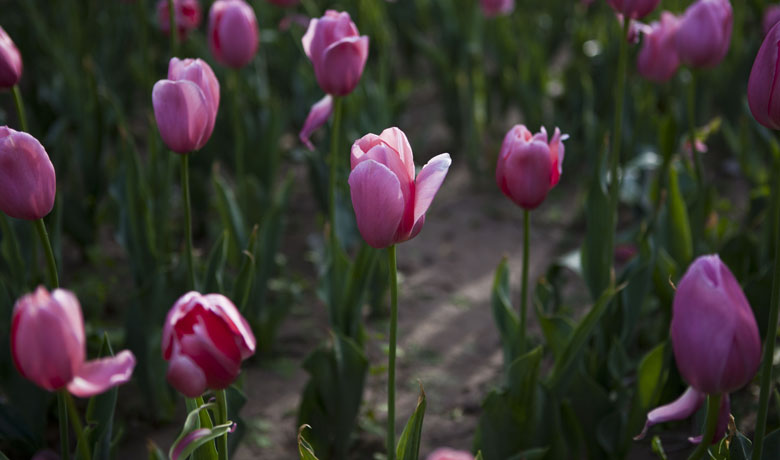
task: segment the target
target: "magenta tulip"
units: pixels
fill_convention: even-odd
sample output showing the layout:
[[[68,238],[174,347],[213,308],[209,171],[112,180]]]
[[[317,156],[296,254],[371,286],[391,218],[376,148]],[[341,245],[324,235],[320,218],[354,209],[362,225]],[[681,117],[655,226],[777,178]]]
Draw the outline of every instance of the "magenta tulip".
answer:
[[[311,19],[308,29],[302,39],[303,48],[313,65],[317,82],[326,93],[336,96],[343,96],[352,92],[357,85],[363,72],[368,55],[369,38],[365,36],[360,36],[357,28],[350,18],[348,13],[328,10],[322,18],[316,19]]]
[[[719,64],[728,52],[731,38],[733,18],[732,8],[728,0],[698,0],[689,7],[680,19],[676,36],[676,47],[680,60],[685,64],[695,68],[710,68]]]
[[[660,2],[660,0],[607,0],[607,3],[618,13],[632,19],[640,19],[652,12]]]
[[[201,59],[190,59],[180,60],[174,57],[169,62],[168,79],[159,81],[154,85],[152,97],[156,121],[162,138],[168,147],[174,152],[183,154],[198,150],[203,147],[212,134],[219,105],[220,93],[219,83],[212,69]]]
[[[515,0],[480,0],[480,5],[484,16],[491,18],[502,15],[508,15],[514,10],[515,4]]]
[[[422,169],[416,179],[412,150],[405,134],[399,129],[394,127],[384,130],[380,135],[368,134],[353,143],[351,154],[351,173],[348,180],[359,231],[367,243],[374,248],[383,248],[414,238],[420,231],[424,223],[425,215],[451,164],[450,154],[444,153],[431,159]]]
[[[167,377],[170,384],[184,395],[191,398],[199,396],[207,389],[225,389],[238,377],[241,362],[254,354],[256,345],[256,340],[248,324],[231,301],[221,294],[209,294],[205,295],[192,291],[182,296],[172,307],[167,316],[163,331],[162,346],[164,359],[169,362]]]
[[[186,38],[187,34],[198,27],[201,21],[201,8],[198,0],[174,0],[174,8],[175,14],[174,18],[178,34],[181,39]],[[166,34],[170,34],[170,20],[168,2],[167,0],[159,0],[157,4],[157,15],[159,28]]]
[[[0,29],[0,88],[10,88],[17,84],[21,77],[23,67],[21,55],[11,38],[1,26]]]
[[[776,24],[767,34],[756,56],[750,75],[748,85],[748,98],[749,106],[754,117],[757,121],[768,128],[776,130],[780,129],[780,97],[776,99],[780,74],[778,70],[778,42],[780,42],[780,24]]]
[[[0,210],[14,218],[29,220],[38,220],[49,214],[53,207],[56,193],[56,174],[48,155],[39,141],[27,133],[16,131],[4,126],[0,130]]]
[[[679,66],[679,59],[676,48],[675,35],[677,30],[678,20],[672,13],[665,11],[661,14],[660,22],[656,21],[650,24],[650,28],[645,35],[637,60],[637,69],[640,75],[651,81],[658,82],[668,81],[675,73]]]
[[[253,8],[243,0],[218,0],[212,5],[209,15],[209,26],[208,35],[210,49],[216,60],[224,65],[234,68],[241,68],[251,61],[258,49],[258,27]]]
[[[35,292],[21,297],[14,306],[11,329],[11,350],[14,363],[21,375],[48,391],[54,391],[66,388],[73,395],[85,398],[100,394],[113,387],[125,383],[130,379],[135,363],[134,355],[126,349],[115,356],[90,361],[86,361],[85,332],[80,304],[74,294],[66,290],[56,289],[50,293],[40,286]]]
[[[774,25],[780,22],[780,4],[769,5],[766,9],[765,8],[762,24],[763,31],[765,36],[771,30]]]
[[[565,153],[563,142],[569,136],[561,135],[560,130],[556,127],[552,140],[548,141],[548,136],[544,126],[539,133],[533,134],[523,125],[515,125],[505,136],[497,162],[496,173],[496,180],[503,193],[519,206],[527,210],[531,210],[537,207],[543,202],[551,188],[557,184],[562,173],[562,165]]]
[[[440,448],[429,454],[426,460],[474,460],[474,456],[470,452],[466,451],[461,451],[448,448]]]
[[[669,404],[653,409],[648,413],[646,423],[641,433],[634,438],[636,441],[645,437],[650,427],[660,423],[683,420],[693,416],[706,399],[706,395],[692,387],[688,387],[686,391],[676,400]],[[730,399],[728,394],[725,394],[721,401],[715,433],[709,443],[715,443],[722,439],[726,432],[730,418]],[[691,443],[701,443],[703,435],[687,438]]]

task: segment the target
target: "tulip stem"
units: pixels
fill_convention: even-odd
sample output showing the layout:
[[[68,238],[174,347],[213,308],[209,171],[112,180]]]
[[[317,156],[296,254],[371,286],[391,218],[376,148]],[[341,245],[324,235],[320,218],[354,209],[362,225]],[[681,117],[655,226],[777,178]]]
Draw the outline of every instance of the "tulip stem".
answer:
[[[523,249],[523,259],[521,287],[520,327],[520,345],[524,351],[525,348],[526,332],[526,322],[527,300],[528,283],[529,255],[530,213],[528,210],[524,210],[524,226]]]
[[[245,162],[244,155],[245,145],[242,126],[243,120],[240,116],[240,96],[239,91],[240,75],[238,70],[234,70],[230,72],[230,89],[232,101],[231,108],[231,114],[234,138],[235,160],[235,171],[238,194],[238,201],[243,212],[247,212],[246,201],[244,194],[246,186],[245,183]]]
[[[191,218],[191,205],[189,179],[188,154],[184,154],[179,156],[181,157],[181,176],[182,196],[184,204],[185,222],[185,242],[186,240],[185,257],[187,266],[190,289],[197,289],[196,285],[193,255],[192,223]]]
[[[778,310],[780,299],[780,230],[777,225],[780,220],[780,177],[778,177],[776,165],[775,170],[775,187],[771,218],[771,227],[775,231],[774,264],[774,269],[770,302],[770,308],[761,366],[760,391],[757,419],[754,436],[752,460],[761,460],[769,406],[769,397],[772,392],[773,380],[773,360],[777,334]]]
[[[694,170],[700,193],[703,191],[703,170],[701,158],[701,154],[696,147],[696,133],[695,110],[695,73],[693,69],[690,70],[690,80],[688,84],[687,99],[687,115],[688,115],[690,143],[691,153],[694,165]]]
[[[707,406],[705,422],[703,430],[703,435],[701,441],[688,458],[688,460],[698,460],[702,458],[711,444],[716,431],[720,412],[720,407],[722,398],[722,394],[715,394],[707,396]]]
[[[225,389],[215,390],[218,408],[218,418],[215,425],[222,425],[228,423],[228,412],[226,392]],[[217,442],[218,444],[218,450],[219,460],[228,460],[228,432],[219,437]]]
[[[168,5],[169,19],[170,44],[172,57],[177,57],[178,49],[178,41],[176,24],[175,13],[175,9],[174,0],[167,0]]]
[[[52,288],[59,288],[59,283],[57,267],[52,247],[43,219],[39,219],[34,221],[34,225],[45,253],[46,258],[48,275]]]
[[[339,167],[339,149],[342,113],[342,97],[333,96],[333,122],[331,135],[330,168],[329,188],[330,196],[330,238],[334,261],[338,243],[338,235],[336,230],[337,212],[337,187]]]
[[[387,457],[388,460],[395,460],[395,368],[396,354],[398,303],[397,269],[396,246],[392,244],[388,249],[388,257],[390,277],[391,310],[388,358],[388,397],[387,404],[388,408],[387,433],[387,448],[388,452]]]
[[[60,455],[63,460],[69,460],[69,435],[67,405],[65,400],[66,390],[62,390],[57,393],[58,413],[60,437]]]
[[[79,416],[79,415],[72,397],[66,390],[63,390],[59,393],[63,395],[63,399],[66,401],[70,420],[73,426],[77,438],[78,448],[80,452],[80,456],[82,460],[91,460],[91,455]]]
[[[22,131],[29,133],[27,121],[21,92],[18,85],[14,85],[12,90],[15,104],[21,128]]]

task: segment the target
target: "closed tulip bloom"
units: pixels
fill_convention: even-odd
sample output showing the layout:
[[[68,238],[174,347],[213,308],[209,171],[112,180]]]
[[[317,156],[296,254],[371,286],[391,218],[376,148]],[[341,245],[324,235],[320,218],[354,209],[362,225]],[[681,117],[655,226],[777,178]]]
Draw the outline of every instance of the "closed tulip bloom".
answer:
[[[483,14],[487,17],[493,17],[510,14],[514,10],[515,4],[515,0],[480,0],[480,4]]]
[[[765,10],[762,22],[762,27],[765,35],[771,30],[774,25],[780,22],[780,4],[777,4],[768,6]]]
[[[172,307],[167,316],[163,331],[162,346],[164,359],[169,362],[167,377],[170,384],[184,395],[192,398],[201,395],[207,388],[216,389],[225,389],[238,377],[241,362],[254,354],[256,345],[256,340],[247,322],[229,299],[220,294],[209,294],[205,295],[192,291],[182,296]]]
[[[380,135],[368,134],[353,143],[351,154],[351,173],[349,177],[350,192],[359,230],[365,241],[374,248],[384,248],[414,238],[420,231],[424,223],[425,215],[451,164],[450,154],[444,153],[431,159],[422,169],[416,178],[412,150],[405,134],[399,129],[394,127],[384,130]]]
[[[700,256],[694,261],[678,284],[674,299],[670,333],[678,370],[687,383],[702,393],[711,394],[727,393],[741,388],[753,378],[758,368],[761,354],[761,345],[756,321],[750,306],[740,286],[728,268],[717,255]]]
[[[363,72],[368,55],[369,38],[365,36],[360,36],[357,28],[350,18],[348,13],[328,10],[323,17],[318,19],[314,18],[310,21],[308,29],[302,39],[303,48],[313,65],[318,84],[326,93],[336,96],[343,96],[352,92],[357,85]]]
[[[753,64],[748,83],[748,98],[749,106],[754,117],[761,124],[771,129],[780,130],[780,98],[778,92],[778,80],[780,76],[778,72],[778,42],[780,42],[780,25],[776,24],[766,35]]]
[[[22,62],[21,55],[11,38],[1,26],[0,28],[0,88],[10,88],[17,84],[21,77],[23,67]]]
[[[74,294],[66,290],[56,289],[50,293],[40,286],[35,292],[21,297],[14,306],[11,328],[11,350],[14,363],[21,375],[48,391],[54,391],[66,388],[73,395],[86,398],[99,394],[130,379],[135,363],[134,355],[126,349],[115,356],[90,361],[86,361],[85,335],[81,307]]]
[[[549,190],[558,183],[562,170],[562,165],[565,152],[563,142],[569,136],[561,135],[560,130],[556,128],[552,139],[548,141],[548,136],[544,126],[539,133],[533,134],[523,125],[515,125],[506,135],[499,154],[496,170],[496,180],[503,193],[519,206],[527,210],[531,210],[539,206],[545,199]]]
[[[607,3],[617,12],[631,19],[640,19],[652,12],[660,2],[660,0],[607,0]]]
[[[679,58],[677,54],[675,43],[675,34],[677,30],[678,20],[672,13],[665,11],[661,15],[661,20],[651,23],[649,31],[645,35],[643,43],[637,59],[637,67],[639,74],[650,81],[659,82],[668,81],[675,73],[679,66]]]
[[[212,5],[209,15],[209,27],[208,34],[210,50],[216,59],[224,65],[234,68],[241,68],[251,61],[258,49],[258,27],[254,11],[251,6],[242,0],[218,0]]]
[[[56,174],[48,155],[39,141],[27,133],[16,131],[4,126],[0,130],[0,210],[11,217],[28,220],[35,220],[45,217],[52,209],[54,204],[56,192]]]
[[[198,0],[174,0],[174,8],[175,14],[174,19],[180,39],[184,39],[190,31],[196,29],[199,25],[201,21],[201,8]],[[157,15],[159,28],[166,34],[170,33],[169,9],[167,0],[159,0],[157,4]]]
[[[474,460],[474,456],[470,452],[466,451],[461,451],[448,448],[438,448],[428,456],[426,460]]]
[[[732,8],[728,0],[698,0],[689,7],[681,18],[676,35],[676,46],[680,60],[685,64],[695,68],[709,68],[718,65],[728,52],[731,38],[733,18]]]

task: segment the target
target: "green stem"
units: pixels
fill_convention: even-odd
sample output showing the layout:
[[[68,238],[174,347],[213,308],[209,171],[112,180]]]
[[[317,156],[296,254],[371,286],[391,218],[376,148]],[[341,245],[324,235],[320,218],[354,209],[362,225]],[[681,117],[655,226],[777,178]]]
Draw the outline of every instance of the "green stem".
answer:
[[[193,256],[192,222],[191,219],[191,205],[189,181],[189,171],[188,162],[189,154],[181,154],[181,178],[182,196],[184,204],[185,222],[185,257],[187,266],[190,289],[196,289],[196,283]]]
[[[395,366],[396,354],[398,301],[396,246],[393,245],[388,248],[388,256],[390,277],[391,310],[389,343],[388,358],[388,378],[387,403],[388,409],[387,432],[387,448],[388,452],[387,457],[388,460],[395,460]]]
[[[230,71],[230,90],[232,99],[231,108],[231,114],[234,138],[235,170],[238,193],[238,200],[241,205],[242,211],[246,212],[244,197],[245,185],[245,156],[244,154],[245,146],[242,126],[243,120],[240,115],[240,98],[239,85],[240,77],[238,70]]]
[[[15,104],[18,116],[22,131],[29,133],[29,131],[25,111],[21,92],[18,85],[14,85],[12,90]]]
[[[174,0],[168,0],[168,4],[170,35],[170,43],[171,53],[172,57],[177,57],[178,51],[178,33],[176,25]]]
[[[522,270],[521,293],[520,322],[520,344],[525,350],[526,330],[527,293],[528,287],[529,256],[530,214],[529,210],[524,210],[524,226],[523,249],[523,263]]]
[[[65,398],[66,390],[62,390],[57,393],[58,413],[60,437],[60,455],[63,460],[69,460],[69,432],[68,421],[67,404]]]
[[[47,265],[47,269],[51,287],[55,289],[59,287],[59,283],[57,267],[52,247],[43,219],[34,220],[34,225],[45,253]]]
[[[12,266],[15,266],[21,276],[25,272],[24,268],[25,266],[18,240],[16,233],[8,219],[4,213],[0,212],[0,234],[3,238],[8,240],[11,248]],[[20,275],[19,279],[23,279]]]
[[[336,229],[337,201],[337,189],[339,168],[340,146],[340,138],[342,111],[342,98],[333,95],[333,122],[331,135],[330,168],[329,188],[330,200],[330,239],[334,258],[338,244],[338,235]]]
[[[216,391],[216,396],[218,408],[218,418],[216,421],[216,425],[226,424],[228,420],[228,412],[226,394],[226,390],[222,389]],[[219,460],[228,460],[228,433],[224,433],[217,441],[218,447]]]
[[[698,185],[698,190],[702,193],[704,180],[703,175],[703,170],[701,158],[701,154],[696,147],[696,133],[695,110],[695,74],[692,68],[690,74],[690,81],[688,85],[687,98],[687,111],[689,127],[689,137],[692,159],[693,157],[694,169]]]
[[[89,448],[77,410],[72,396],[65,390],[61,390],[61,393],[67,404],[70,420],[73,426],[77,439],[81,460],[90,460],[91,456]]]
[[[719,417],[722,394],[716,394],[707,396],[707,408],[702,440],[688,458],[688,460],[699,460],[704,456],[712,442],[713,438],[715,434]]]

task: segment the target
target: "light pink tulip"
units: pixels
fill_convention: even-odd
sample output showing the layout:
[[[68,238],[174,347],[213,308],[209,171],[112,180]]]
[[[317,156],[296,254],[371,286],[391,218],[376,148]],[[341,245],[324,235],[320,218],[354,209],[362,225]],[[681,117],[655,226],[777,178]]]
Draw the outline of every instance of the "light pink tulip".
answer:
[[[660,2],[660,0],[607,0],[607,3],[617,12],[632,19],[640,19],[652,12]]]
[[[187,34],[198,27],[201,21],[201,8],[198,0],[174,0],[175,22],[180,39],[186,38]],[[167,0],[159,0],[156,6],[158,23],[160,30],[169,35],[170,30],[169,9]]]
[[[728,0],[698,0],[688,8],[680,19],[676,35],[676,46],[680,60],[685,64],[695,68],[710,68],[719,64],[728,52],[731,38],[733,18],[732,8]]]
[[[247,322],[229,299],[220,294],[209,294],[205,295],[192,291],[182,296],[174,305],[168,313],[164,327],[162,340],[163,358],[169,362],[167,377],[170,384],[187,397],[198,397],[208,388],[215,389],[223,389],[230,385],[239,374],[241,362],[254,354],[256,345],[256,340]]]
[[[780,73],[778,69],[780,62],[778,58],[778,44],[780,40],[780,22],[767,33],[754,61],[749,78],[747,92],[750,110],[757,121],[768,128],[776,130],[780,129],[780,94],[778,94],[778,84],[780,80]]]
[[[639,440],[645,437],[650,427],[660,423],[683,420],[693,416],[706,399],[706,395],[692,387],[688,387],[686,391],[676,400],[669,404],[655,408],[648,413],[646,423],[641,433],[633,439]],[[719,442],[725,434],[728,426],[730,411],[730,399],[728,394],[724,394],[722,398],[720,408],[715,434],[710,442],[713,443]],[[702,441],[703,435],[688,438],[689,442],[698,443]]]
[[[480,0],[480,6],[484,16],[490,18],[510,14],[514,10],[515,4],[515,0]]]
[[[424,223],[425,215],[451,164],[450,156],[446,153],[436,156],[425,165],[415,180],[415,168],[411,146],[402,130],[394,127],[384,130],[380,135],[368,134],[354,142],[351,152],[351,173],[349,177],[351,196],[359,230],[365,241],[372,247],[382,248],[411,239],[419,233]]]
[[[21,77],[23,67],[21,55],[11,38],[1,26],[0,29],[0,88],[10,88],[17,84]]]
[[[678,20],[672,13],[665,11],[661,15],[661,20],[651,23],[649,30],[645,35],[637,60],[637,67],[639,74],[650,81],[663,82],[668,81],[675,73],[680,65],[675,43],[675,34],[677,30]]]
[[[426,460],[474,460],[474,456],[470,452],[466,451],[461,451],[448,448],[438,448],[428,456]]]
[[[531,210],[539,206],[545,199],[549,190],[557,184],[561,176],[565,150],[562,142],[569,137],[561,134],[560,130],[556,127],[552,140],[548,141],[548,136],[544,126],[539,133],[533,134],[523,125],[515,125],[505,136],[497,162],[496,173],[496,181],[503,193],[519,206],[527,210]]]
[[[14,306],[11,329],[11,349],[13,360],[21,375],[48,391],[55,391],[66,387],[71,394],[85,398],[100,394],[113,387],[128,382],[136,362],[133,354],[126,350],[114,356],[90,361],[86,361],[84,324],[80,305],[74,294],[66,290],[56,289],[50,293],[40,286],[35,292],[21,297]]]
[[[56,174],[48,155],[39,141],[27,133],[16,131],[4,126],[0,130],[0,210],[14,218],[29,220],[35,220],[45,217],[52,209],[54,204],[56,192]]]
[[[314,151],[314,146],[310,140],[310,135],[320,127],[325,124],[331,115],[333,108],[333,99],[331,95],[326,95],[325,97],[313,105],[306,119],[303,127],[299,135],[299,139],[311,150]]]
[[[328,10],[322,18],[316,19],[311,19],[308,29],[302,39],[303,48],[313,65],[317,82],[326,93],[336,96],[343,96],[352,92],[357,85],[363,72],[368,55],[369,45],[369,40],[367,36],[360,36],[357,28],[350,18],[348,13]]]
[[[765,10],[762,22],[762,26],[765,36],[771,30],[774,25],[780,22],[780,4],[777,4],[768,6]]]
[[[241,68],[251,61],[256,53],[258,46],[258,27],[254,11],[251,6],[243,0],[219,0],[212,4],[209,15],[209,27],[208,34],[210,50],[216,59],[224,65],[234,68]]]

